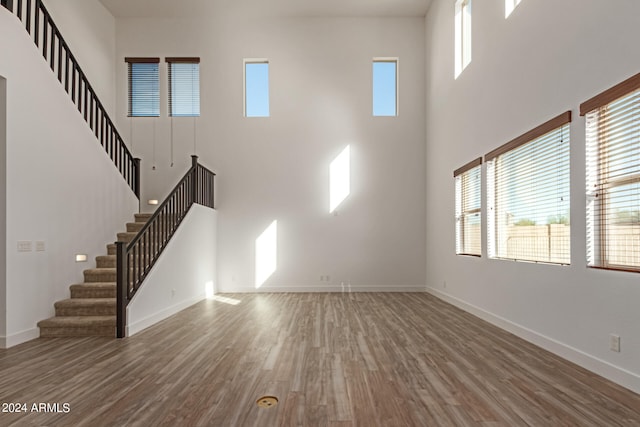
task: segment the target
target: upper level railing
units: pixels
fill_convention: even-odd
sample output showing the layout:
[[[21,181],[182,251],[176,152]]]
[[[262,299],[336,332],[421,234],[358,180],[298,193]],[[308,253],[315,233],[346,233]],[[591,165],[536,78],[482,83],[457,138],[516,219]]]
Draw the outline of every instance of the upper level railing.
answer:
[[[0,5],[16,15],[41,51],[43,56],[58,79],[106,152],[110,157],[138,199],[140,194],[140,160],[133,157],[102,104],[56,25],[41,0],[0,0]]]
[[[117,242],[117,338],[125,337],[126,319],[126,307],[139,288],[194,202],[214,209],[214,182],[215,174],[196,162],[198,158],[195,154],[192,158],[192,166],[130,243]]]

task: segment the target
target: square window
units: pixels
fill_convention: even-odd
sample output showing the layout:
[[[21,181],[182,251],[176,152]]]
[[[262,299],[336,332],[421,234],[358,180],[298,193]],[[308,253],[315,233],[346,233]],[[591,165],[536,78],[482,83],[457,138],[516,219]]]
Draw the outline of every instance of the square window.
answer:
[[[581,105],[581,114],[586,115],[586,145],[587,253],[588,265],[593,267],[631,271],[640,271],[640,88],[640,75],[637,75],[595,97],[598,105],[594,105],[589,101]]]
[[[481,167],[482,159],[479,158],[454,172],[455,184],[455,192],[456,210],[455,214],[456,226],[456,254],[463,255],[470,255],[481,256]]]
[[[245,60],[245,68],[244,72],[245,82],[245,117],[270,117],[269,106],[269,63],[265,60]]]
[[[199,66],[199,58],[167,58],[168,65],[169,89],[169,115],[173,117],[195,117],[200,116],[200,89]]]
[[[488,216],[487,228],[489,257],[494,258],[561,264],[570,264],[570,149],[569,126],[571,115],[567,112],[526,133],[486,155],[487,165],[487,189]]]
[[[160,113],[159,102],[159,58],[126,58],[125,60],[128,64],[128,117],[159,117]]]
[[[397,116],[397,67],[398,63],[397,59],[374,59],[373,64],[373,116]]]

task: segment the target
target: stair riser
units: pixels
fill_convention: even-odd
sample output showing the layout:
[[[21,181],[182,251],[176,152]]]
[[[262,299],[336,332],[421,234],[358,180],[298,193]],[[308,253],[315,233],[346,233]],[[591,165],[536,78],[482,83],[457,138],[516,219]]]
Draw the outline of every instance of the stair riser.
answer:
[[[138,232],[144,227],[145,223],[141,222],[137,222],[135,223],[128,223],[126,224],[126,228],[127,232]]]
[[[55,315],[63,317],[68,316],[111,316],[116,315],[116,309],[115,305],[111,306],[85,307],[68,307],[58,308],[56,307],[55,311]]]
[[[100,282],[116,282],[116,272],[84,272],[85,282],[89,283]]]
[[[117,298],[115,286],[113,289],[71,289],[71,298]]]
[[[40,328],[40,337],[46,338],[63,337],[77,337],[96,336],[115,337],[115,327],[111,326],[103,326],[99,327],[68,328],[57,328],[50,327]]]
[[[117,241],[119,241],[128,243],[132,241],[135,237],[135,234],[129,233],[118,233],[117,236]]]
[[[146,223],[151,216],[151,214],[134,214],[135,222]]]
[[[106,257],[98,256],[100,257],[96,257],[96,267],[99,268],[115,268],[116,266],[116,258],[114,257]]]

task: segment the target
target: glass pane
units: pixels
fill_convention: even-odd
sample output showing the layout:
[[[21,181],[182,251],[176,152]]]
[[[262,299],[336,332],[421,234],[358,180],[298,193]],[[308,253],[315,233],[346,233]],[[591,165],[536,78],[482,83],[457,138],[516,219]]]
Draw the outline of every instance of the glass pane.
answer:
[[[199,69],[199,64],[195,63],[171,63],[171,98],[170,102],[171,110],[170,114],[173,116],[200,116],[200,110]]]
[[[397,116],[397,95],[396,91],[397,85],[397,63],[394,61],[373,61],[373,116]]]
[[[245,113],[247,117],[269,117],[269,63],[245,63],[245,80],[246,108]]]

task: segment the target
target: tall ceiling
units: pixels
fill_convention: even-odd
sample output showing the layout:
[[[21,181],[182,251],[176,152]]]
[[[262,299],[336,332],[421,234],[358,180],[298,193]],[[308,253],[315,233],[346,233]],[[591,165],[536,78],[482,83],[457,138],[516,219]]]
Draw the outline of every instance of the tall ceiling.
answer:
[[[259,14],[283,16],[424,16],[432,0],[99,0],[115,17],[154,17],[158,18],[173,17],[204,16],[208,13],[214,13],[222,11],[236,11],[251,14]]]

